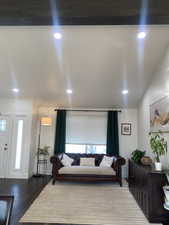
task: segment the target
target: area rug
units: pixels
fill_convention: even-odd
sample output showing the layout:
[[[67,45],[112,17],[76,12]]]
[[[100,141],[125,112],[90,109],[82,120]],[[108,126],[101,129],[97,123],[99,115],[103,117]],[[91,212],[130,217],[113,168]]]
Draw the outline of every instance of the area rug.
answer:
[[[102,225],[148,225],[150,224],[145,217],[140,209],[137,205],[134,199],[130,193],[127,187],[122,187],[122,188],[107,184],[90,184],[68,183],[58,183],[53,186],[50,182],[43,190],[27,211],[20,221],[22,223],[26,222],[31,223],[48,223],[79,224]]]

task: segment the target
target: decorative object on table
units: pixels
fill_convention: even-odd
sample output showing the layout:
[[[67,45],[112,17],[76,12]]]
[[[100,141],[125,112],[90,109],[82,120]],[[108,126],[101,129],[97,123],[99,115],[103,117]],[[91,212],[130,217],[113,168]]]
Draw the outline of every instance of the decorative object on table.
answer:
[[[148,156],[144,156],[141,158],[141,162],[143,165],[147,165],[147,166],[152,164],[152,159]]]
[[[151,105],[150,106],[150,131],[153,132],[158,132],[160,129],[163,132],[169,132],[169,97],[167,96],[157,101]]]
[[[169,172],[168,170],[165,174],[167,178],[169,184]]]
[[[46,159],[47,156],[49,156],[49,152],[50,146],[46,146],[46,144],[43,148],[39,148],[39,159],[42,160]]]
[[[44,152],[42,153],[46,152],[45,154],[47,153],[46,151],[47,150],[49,149],[47,145],[45,148],[45,150],[44,149],[43,147],[43,151],[41,147],[40,149],[41,135],[41,127],[44,126],[51,126],[52,124],[52,118],[47,116],[45,117],[41,117],[39,125],[39,129],[38,144],[37,156],[37,160],[36,175],[35,173],[34,177],[39,177],[43,176],[39,173],[39,164],[43,164],[42,163],[46,165],[47,164],[47,160],[45,158],[45,161],[44,161],[40,159],[40,155],[43,155],[39,153],[41,153]],[[48,148],[46,149],[46,148],[46,147]]]
[[[121,135],[131,135],[131,123],[122,123],[121,126]]]
[[[167,185],[165,186],[163,186],[163,191],[165,196],[164,200],[164,204],[163,205],[166,210],[169,210],[169,186]],[[169,182],[169,171],[166,171],[165,174],[167,178],[168,184]]]
[[[159,131],[158,133],[153,133],[151,132],[149,133],[150,137],[150,145],[153,152],[154,153],[156,162],[155,163],[155,168],[157,171],[161,171],[162,169],[162,165],[160,161],[160,156],[162,156],[166,154],[167,152],[167,140],[166,142],[163,136],[162,138],[162,132]]]
[[[169,210],[169,186],[164,186],[163,189],[165,195],[165,199],[164,208],[167,210]]]
[[[137,163],[140,163],[142,158],[145,154],[145,151],[143,151],[136,149],[136,150],[132,152],[131,157],[132,160]]]

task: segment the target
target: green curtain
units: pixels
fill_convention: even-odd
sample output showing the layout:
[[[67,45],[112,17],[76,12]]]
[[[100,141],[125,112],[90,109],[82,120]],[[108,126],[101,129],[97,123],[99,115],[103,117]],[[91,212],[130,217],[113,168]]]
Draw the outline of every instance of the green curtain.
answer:
[[[118,156],[119,154],[119,141],[118,124],[118,112],[116,111],[109,111],[108,114],[107,132],[107,154],[111,154],[112,156],[112,154]]]
[[[66,110],[58,110],[57,112],[56,127],[55,136],[55,140],[54,153],[57,154],[64,153],[65,151],[65,147],[66,131]]]

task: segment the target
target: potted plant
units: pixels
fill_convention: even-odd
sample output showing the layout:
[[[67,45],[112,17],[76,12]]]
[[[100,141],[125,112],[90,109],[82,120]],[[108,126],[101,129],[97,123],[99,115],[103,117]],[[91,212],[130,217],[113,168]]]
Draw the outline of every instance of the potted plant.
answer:
[[[160,161],[160,156],[165,155],[167,152],[167,141],[165,141],[165,139],[161,136],[162,134],[163,133],[159,131],[160,132],[153,134],[151,131],[149,135],[150,135],[150,145],[153,152],[154,153],[156,162],[155,163],[155,168],[157,171],[161,171],[162,169],[162,165]]]
[[[132,152],[131,156],[133,156],[131,158],[134,162],[139,163],[140,163],[140,162],[142,158],[143,156],[144,158],[145,152],[146,151],[142,151],[137,149],[136,150]]]
[[[45,157],[49,155],[49,152],[50,146],[46,146],[46,144],[43,148],[39,148],[38,155],[39,153],[39,158],[43,160]]]

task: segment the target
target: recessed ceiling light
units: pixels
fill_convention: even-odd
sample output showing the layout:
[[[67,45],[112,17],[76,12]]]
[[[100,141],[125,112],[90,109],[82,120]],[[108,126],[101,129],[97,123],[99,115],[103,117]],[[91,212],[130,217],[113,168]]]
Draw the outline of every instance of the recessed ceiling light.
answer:
[[[54,33],[55,40],[56,39],[61,39],[62,38],[62,34],[57,32],[58,33]]]
[[[68,94],[72,94],[73,92],[71,89],[67,89],[66,92]]]
[[[139,32],[137,36],[139,39],[144,39],[146,37],[146,33],[144,32]]]
[[[14,92],[17,93],[19,92],[19,89],[15,88],[11,90]]]
[[[128,94],[128,90],[123,90],[122,93],[124,95]]]

